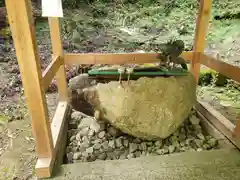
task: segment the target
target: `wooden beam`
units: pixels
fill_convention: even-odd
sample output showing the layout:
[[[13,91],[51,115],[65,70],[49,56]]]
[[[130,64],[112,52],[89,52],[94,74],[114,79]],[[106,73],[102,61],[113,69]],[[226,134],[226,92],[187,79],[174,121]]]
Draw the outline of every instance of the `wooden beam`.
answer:
[[[40,63],[39,53],[37,47],[35,32],[33,21],[31,8],[31,4],[30,0],[6,0],[6,5],[8,13],[8,17],[16,51],[17,58],[21,74],[22,80],[28,108],[30,116],[32,120],[33,136],[34,134],[36,145],[36,150],[38,157],[43,158],[48,158],[52,156],[53,152],[53,144],[48,116],[47,106],[46,102],[45,95],[41,86],[42,82],[42,77]]]
[[[195,52],[193,56],[193,59],[191,65],[191,71],[195,77],[196,79],[197,84],[198,82],[200,70],[200,64],[199,60],[200,58],[200,54],[197,52],[204,52],[207,32],[209,21],[211,13],[212,4],[212,0],[201,0],[200,3],[199,11],[198,15],[197,20],[195,35],[195,39],[193,51]]]
[[[49,85],[56,74],[61,66],[64,64],[63,59],[62,59],[58,56],[53,56],[53,60],[48,66],[42,74],[43,80],[43,85],[42,85],[45,92],[48,89]]]
[[[238,82],[240,82],[240,68],[227,63],[222,61],[223,60],[218,60],[205,54],[201,53],[200,58],[200,63],[212,69],[213,69],[218,72]]]
[[[60,59],[63,59],[63,50],[61,36],[60,29],[60,25],[59,18],[55,17],[50,17],[49,20],[50,32],[52,44],[52,47],[53,55],[55,55],[60,57]],[[56,75],[56,80],[58,88],[59,96],[59,100],[63,101],[67,101],[68,99],[67,83],[66,78],[66,74],[64,65],[62,65]]]
[[[196,109],[211,123],[226,137],[239,149],[240,149],[240,138],[235,138],[234,135],[235,125],[233,124],[225,117],[219,112],[216,110],[208,103],[200,101],[199,100],[196,106]]]
[[[47,178],[51,177],[52,172],[55,164],[56,159],[62,157],[58,157],[58,153],[61,149],[62,148],[62,144],[64,144],[63,140],[64,140],[67,133],[63,131],[65,130],[66,132],[67,121],[68,115],[69,117],[70,107],[68,103],[69,102],[59,102],[57,106],[57,107],[53,120],[51,124],[52,135],[54,144],[54,152],[55,152],[51,158],[40,158],[37,160],[36,169],[36,173],[38,177],[43,178]]]
[[[80,54],[68,53],[64,55],[64,59],[65,63],[69,65],[78,64],[129,64],[133,63],[134,64],[153,63],[161,61],[157,58],[158,53],[104,53],[106,54],[100,53],[86,53]],[[192,60],[193,53],[191,52],[184,52],[182,56],[185,60],[190,61]]]
[[[234,132],[234,135],[235,137],[240,139],[240,118],[237,122]]]

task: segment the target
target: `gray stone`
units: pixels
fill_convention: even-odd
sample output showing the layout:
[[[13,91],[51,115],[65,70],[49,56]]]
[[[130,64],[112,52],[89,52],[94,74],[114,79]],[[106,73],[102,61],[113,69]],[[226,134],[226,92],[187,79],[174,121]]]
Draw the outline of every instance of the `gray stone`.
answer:
[[[93,121],[96,121],[94,119],[90,117],[85,117],[87,118],[83,118],[78,126],[78,129],[89,128]]]
[[[120,131],[114,127],[112,126],[108,128],[108,132],[111,136],[116,137],[120,135]]]
[[[72,137],[71,135],[70,141],[72,141],[76,139],[76,136],[74,134]]]
[[[106,153],[105,152],[100,154],[96,157],[101,160],[105,160],[107,157]]]
[[[137,149],[138,151],[138,145],[135,143],[129,143],[129,152],[132,153],[136,151]]]
[[[92,121],[92,123],[90,124],[90,128],[92,131],[93,129],[95,133],[98,133],[100,130],[100,126],[96,121]]]
[[[147,146],[146,142],[142,142],[140,146],[141,148],[141,150],[146,151],[147,150]]]
[[[107,157],[111,159],[112,160],[113,160],[117,159],[116,154],[113,152],[107,152],[106,155],[107,153]]]
[[[73,159],[75,160],[79,160],[81,156],[81,153],[80,152],[76,152],[75,154],[74,152]]]
[[[86,158],[90,155],[86,152],[83,152],[82,155],[85,159]]]
[[[93,145],[94,149],[99,150],[101,148],[101,144],[99,143],[97,143]]]
[[[211,148],[212,148],[216,147],[218,143],[217,139],[213,138],[212,137],[209,141],[208,139],[208,143]]]
[[[192,125],[198,125],[200,123],[200,119],[198,118],[194,115],[191,115],[193,116],[189,119]]]
[[[96,156],[94,154],[90,154],[87,159],[88,162],[92,162],[96,160]]]
[[[175,146],[171,145],[168,147],[168,150],[170,154],[174,152],[176,148]]]
[[[89,129],[90,128],[86,127],[82,129],[78,132],[77,136],[84,137],[82,136],[87,136],[89,131]]]
[[[82,113],[77,111],[75,111],[71,113],[71,119],[79,121],[83,118]]]
[[[134,153],[135,157],[140,157],[141,156],[141,152],[139,151],[137,151]]]
[[[119,148],[123,146],[122,143],[122,139],[121,138],[117,138],[115,141],[116,147]]]
[[[200,152],[204,150],[201,148],[199,148],[195,151]]]
[[[67,159],[69,163],[72,163],[73,159],[73,154],[74,153],[71,152],[67,153]]]
[[[131,142],[139,144],[141,143],[141,140],[138,138],[136,138]]]
[[[152,143],[154,142],[151,141],[147,142],[148,147],[149,146],[152,146],[154,144]]]
[[[88,132],[88,136],[90,137],[94,136],[94,130],[90,129]]]
[[[81,136],[80,133],[76,133],[78,134],[74,137],[77,137],[75,138],[78,142],[79,141],[81,140]]]
[[[109,141],[109,145],[108,143],[109,147],[110,147],[114,149],[115,148],[115,144],[114,140]]]
[[[130,159],[135,158],[135,155],[132,153],[131,153],[127,155],[127,159]]]
[[[92,154],[94,151],[93,147],[90,147],[86,149],[86,151],[88,154]]]
[[[205,140],[205,136],[201,133],[198,133],[197,136],[199,139],[204,140]]]
[[[159,148],[161,148],[163,144],[162,140],[159,140],[155,142],[155,146]]]
[[[126,139],[124,139],[123,142],[124,147],[128,148],[129,144],[129,141]]]
[[[102,132],[99,132],[98,136],[99,138],[103,138],[105,136],[106,132],[104,131],[100,131]]]
[[[118,158],[119,157],[124,153],[124,150],[123,150],[118,149],[114,150],[114,152]]]
[[[196,102],[196,82],[194,76],[190,73],[185,76],[172,76],[167,78],[163,77],[150,78],[146,77],[142,77],[135,81],[130,81],[130,83],[123,88],[119,88],[119,83],[115,81],[112,81],[108,83],[98,83],[96,86],[88,88],[83,92],[85,98],[92,106],[101,111],[102,118],[107,120],[115,127],[123,132],[138,138],[149,140],[154,140],[157,138],[165,139],[175,132],[184,120],[187,119],[192,108]],[[128,82],[123,81],[123,85]]]
[[[81,90],[91,85],[89,78],[89,75],[86,73],[82,73],[84,74],[81,74],[70,79],[69,82],[69,88],[73,90]]]
[[[167,154],[169,151],[167,147],[165,147],[156,151],[157,154],[162,155]]]
[[[199,148],[203,146],[204,142],[204,140],[199,139],[195,139],[194,141],[197,147]]]

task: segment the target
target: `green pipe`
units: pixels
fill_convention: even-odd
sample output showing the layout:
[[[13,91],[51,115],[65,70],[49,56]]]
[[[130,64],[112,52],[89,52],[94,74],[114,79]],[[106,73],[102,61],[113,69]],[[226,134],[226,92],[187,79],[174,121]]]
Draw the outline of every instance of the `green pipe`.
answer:
[[[178,76],[187,75],[188,73],[188,71],[160,71],[156,72],[135,72],[131,73],[131,75],[136,76],[157,76],[161,75],[174,76]],[[113,75],[117,76],[115,75],[119,75],[121,74],[117,71],[104,71],[91,70],[87,72],[90,76],[93,75],[109,75],[109,76]],[[122,74],[125,75],[127,75],[127,73]]]

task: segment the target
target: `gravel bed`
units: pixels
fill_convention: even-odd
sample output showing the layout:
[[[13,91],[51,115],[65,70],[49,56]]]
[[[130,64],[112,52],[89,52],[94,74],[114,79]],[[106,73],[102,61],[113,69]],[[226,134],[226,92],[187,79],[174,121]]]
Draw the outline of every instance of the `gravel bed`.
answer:
[[[88,116],[80,112],[73,110],[69,124],[68,137],[68,141],[66,149],[66,163],[83,162],[91,162],[97,160],[104,160],[127,159],[136,158],[142,156],[149,156],[162,155],[187,151],[200,151],[213,149],[217,149],[218,141],[213,137],[205,134],[200,124],[200,120],[194,115],[184,121],[184,122],[173,135],[164,140],[160,139],[153,141],[142,140],[123,133],[114,127],[107,123],[102,121],[97,121],[94,117]]]

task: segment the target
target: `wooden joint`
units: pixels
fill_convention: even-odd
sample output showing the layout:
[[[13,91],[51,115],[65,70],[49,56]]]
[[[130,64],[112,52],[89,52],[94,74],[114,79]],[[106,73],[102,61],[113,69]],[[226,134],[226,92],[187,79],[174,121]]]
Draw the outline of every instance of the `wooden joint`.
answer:
[[[42,74],[43,88],[45,92],[47,90],[49,85],[56,74],[61,66],[63,65],[63,59],[59,56],[53,56],[53,60],[48,66]]]

